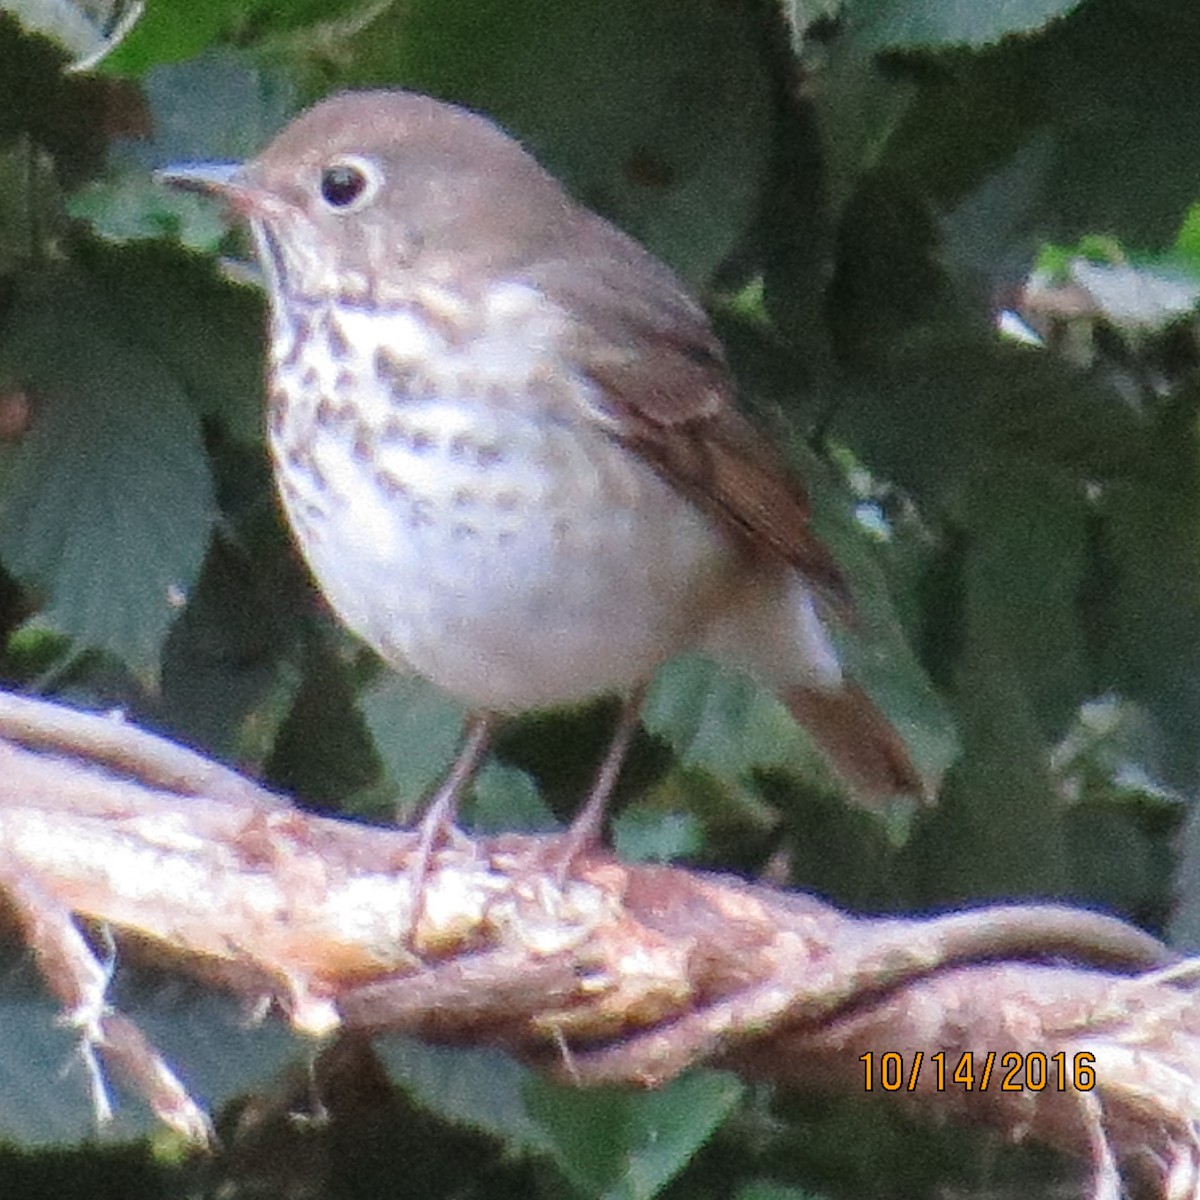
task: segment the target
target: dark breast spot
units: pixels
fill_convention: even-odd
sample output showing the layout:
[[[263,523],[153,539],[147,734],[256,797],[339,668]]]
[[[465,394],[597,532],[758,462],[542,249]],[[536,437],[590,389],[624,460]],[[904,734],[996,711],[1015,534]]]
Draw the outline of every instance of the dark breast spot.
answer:
[[[315,422],[319,427],[330,430],[335,429],[353,419],[353,410],[351,405],[337,403],[331,396],[323,395],[316,406],[314,413]]]
[[[282,343],[277,339],[275,344],[277,361],[280,367],[287,368],[294,367],[299,360],[301,354],[310,339],[312,330],[310,314],[303,310],[299,310],[291,314],[290,320],[284,323],[283,327],[290,340]]]
[[[277,386],[271,389],[268,399],[268,420],[270,432],[274,435],[279,435],[283,428],[286,416],[286,410],[289,400],[287,393],[283,388]]]
[[[320,488],[325,490],[328,486],[328,481],[309,445],[305,444],[292,447],[287,453],[286,458],[287,463],[295,472],[307,475]]]
[[[350,356],[351,350],[350,344],[340,324],[330,313],[326,318],[325,326],[326,344],[329,353],[334,360],[345,360]]]
[[[384,444],[401,445],[407,443],[409,439],[409,429],[400,419],[394,417],[390,417],[385,420],[379,434],[379,441]]]
[[[375,446],[372,431],[363,421],[355,424],[353,440],[351,449],[353,457],[360,462],[369,462],[374,456]]]
[[[503,458],[501,450],[494,444],[479,442],[469,434],[460,433],[454,435],[448,443],[447,452],[450,458],[459,462],[468,462],[485,469],[499,464]]]
[[[443,311],[433,305],[423,304],[416,307],[415,315],[443,339],[446,345],[455,348],[460,348],[466,344],[475,333],[471,323],[463,320],[455,314]]]
[[[373,359],[373,364],[376,375],[394,399],[403,401],[411,396],[415,390],[416,372],[412,363],[399,357],[385,347],[381,347],[376,352]]]
[[[390,472],[382,469],[375,472],[375,480],[381,491],[391,497],[402,497],[407,495],[409,491],[408,486],[400,479]]]
[[[485,406],[495,411],[506,412],[522,412],[531,407],[537,408],[548,407],[537,393],[537,388],[532,380],[526,379],[518,389],[507,383],[490,382],[482,391],[482,401]],[[558,395],[555,391],[554,396],[557,401]]]

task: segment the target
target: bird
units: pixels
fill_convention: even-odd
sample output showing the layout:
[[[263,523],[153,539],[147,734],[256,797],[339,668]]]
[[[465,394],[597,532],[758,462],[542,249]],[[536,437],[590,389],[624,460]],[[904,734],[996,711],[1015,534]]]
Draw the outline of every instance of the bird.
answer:
[[[594,782],[566,836],[567,863],[601,841],[605,808],[638,725],[640,704],[660,665],[682,652],[699,651],[748,671],[776,692],[859,802],[876,807],[899,795],[929,799],[930,788],[899,732],[841,662],[832,630],[856,619],[852,593],[830,550],[814,532],[804,484],[737,407],[735,381],[705,310],[671,269],[616,225],[584,206],[514,138],[481,113],[419,93],[396,89],[336,93],[294,118],[257,157],[243,164],[192,164],[159,172],[163,182],[218,197],[249,226],[269,298],[267,438],[282,510],[319,587],[340,620],[396,669],[416,672],[462,703],[468,713],[460,753],[430,801],[420,826],[423,862],[456,830],[458,800],[487,755],[496,725],[516,714],[619,695],[621,713]]]

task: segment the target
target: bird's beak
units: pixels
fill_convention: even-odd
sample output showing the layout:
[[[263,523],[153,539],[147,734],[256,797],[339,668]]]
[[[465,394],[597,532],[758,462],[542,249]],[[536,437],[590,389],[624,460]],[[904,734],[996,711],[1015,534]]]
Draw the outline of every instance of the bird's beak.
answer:
[[[206,163],[174,165],[158,170],[153,174],[156,182],[182,190],[195,192],[223,200],[243,216],[251,217],[262,207],[264,193],[247,179],[243,163]]]
[[[154,172],[156,182],[180,189],[223,197],[237,191],[242,163],[206,163],[173,165]]]

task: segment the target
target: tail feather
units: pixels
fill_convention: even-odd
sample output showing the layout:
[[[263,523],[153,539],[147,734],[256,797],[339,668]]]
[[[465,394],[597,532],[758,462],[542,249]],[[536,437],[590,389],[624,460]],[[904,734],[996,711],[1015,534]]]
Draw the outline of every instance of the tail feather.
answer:
[[[933,784],[922,775],[896,729],[863,689],[847,681],[842,687],[829,689],[795,687],[787,690],[782,697],[795,719],[812,737],[836,773],[847,785],[855,799],[867,807],[878,808],[894,797],[906,796],[928,803],[933,800]]]

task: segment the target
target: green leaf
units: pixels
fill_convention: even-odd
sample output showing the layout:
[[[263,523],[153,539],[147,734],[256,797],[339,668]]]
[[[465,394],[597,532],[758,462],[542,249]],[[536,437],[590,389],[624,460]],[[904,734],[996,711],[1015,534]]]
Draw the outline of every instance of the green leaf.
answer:
[[[1012,663],[1009,648],[986,627],[986,614],[977,614],[969,627],[956,680],[956,709],[963,753],[948,777],[937,808],[919,827],[905,855],[918,866],[919,889],[912,902],[927,904],[958,904],[971,897],[1065,896],[1070,878],[1070,860],[1066,840],[1065,807],[1051,785],[1046,742],[1023,683]]]
[[[782,7],[784,16],[791,32],[793,45],[798,51],[803,45],[804,38],[811,25],[819,21],[829,21],[835,18],[843,8],[843,0],[786,0]]]
[[[955,505],[965,482],[987,471],[1034,462],[1072,474],[1081,481],[1119,477],[1131,470],[1148,443],[1145,421],[1101,375],[1090,375],[1038,349],[1003,343],[992,332],[939,324],[904,339],[868,374],[848,382],[837,418],[838,431],[874,473],[908,490],[923,504]]]
[[[1081,805],[1068,814],[1068,837],[1073,859],[1072,895],[1080,903],[1113,912],[1148,928],[1161,929],[1167,913],[1173,917],[1171,942],[1182,950],[1183,946],[1173,935],[1183,933],[1178,917],[1182,901],[1197,897],[1193,879],[1174,876],[1180,850],[1194,861],[1182,805],[1110,802]],[[1183,944],[1196,946],[1195,929]]]
[[[763,1181],[755,1181],[747,1184],[738,1191],[736,1200],[820,1200],[820,1194],[800,1189]]]
[[[55,175],[53,160],[24,132],[9,141],[0,136],[0,273],[6,276],[40,254],[44,244],[62,232],[60,225],[63,204],[60,184]]]
[[[212,260],[186,254],[157,242],[121,248],[91,247],[86,261],[90,277],[138,332],[138,337],[176,377],[199,413],[219,419],[225,431],[241,442],[260,444],[263,438],[264,349],[266,326],[263,298],[258,289],[235,285],[222,278]]]
[[[1200,274],[1200,202],[1191,205],[1187,211],[1174,244],[1173,249],[1176,256],[1194,274]]]
[[[856,0],[848,6],[853,38],[871,50],[933,48],[952,45],[983,46],[1010,35],[1031,33],[1064,16],[1080,5],[1081,0],[1008,0],[1004,3],[981,4],[973,0]]]
[[[283,604],[279,573],[264,569],[266,555],[260,554],[255,561],[222,538],[214,538],[199,579],[179,620],[173,625],[163,649],[161,679],[162,714],[173,735],[226,759],[257,765],[267,755],[283,721],[295,703],[302,680],[298,662],[291,661],[300,631],[296,605]]]
[[[659,1090],[643,1093],[612,1089],[580,1090],[533,1080],[524,1089],[528,1112],[540,1127],[564,1176],[586,1196],[615,1200],[649,1200],[677,1175],[738,1103],[744,1087],[733,1075],[705,1071],[690,1073]]]
[[[549,832],[560,828],[558,821],[541,796],[532,777],[524,771],[492,761],[485,764],[474,783],[471,801],[467,807],[468,822],[472,831],[482,834],[508,831]]]
[[[49,39],[68,52],[73,60],[82,59],[94,53],[104,46],[106,40],[99,14],[92,14],[84,5],[46,3],[42,0],[7,0],[3,8],[26,30]]]
[[[361,709],[379,754],[391,778],[398,787],[402,808],[414,813],[419,803],[442,778],[454,760],[461,738],[465,710],[431,684],[415,675],[403,675],[390,672],[361,697]]]
[[[1034,464],[1010,464],[1007,469],[981,472],[967,483],[962,508],[965,529],[960,567],[961,647],[956,659],[954,697],[964,753],[948,777],[939,809],[919,831],[916,853],[935,902],[956,902],[969,895],[1064,895],[1070,881],[1065,805],[1053,788],[1049,770],[1049,746],[1062,736],[1087,694],[1091,681],[1081,620],[1087,537],[1083,487]]]
[[[865,175],[877,165],[893,133],[900,127],[916,93],[912,81],[880,70],[873,54],[848,39],[840,39],[831,49],[822,84],[813,102],[813,109],[822,134],[822,155],[826,159],[827,187],[834,211],[840,211]]]
[[[1200,946],[1200,812],[1194,806],[1182,827],[1176,845],[1179,855],[1177,867],[1172,882],[1173,902],[1169,932],[1169,941],[1183,951],[1195,953]]]
[[[0,331],[0,376],[28,388],[38,397],[33,427],[20,444],[3,455],[0,493],[0,556],[15,575],[38,588],[46,600],[39,618],[85,646],[104,648],[144,672],[155,666],[164,636],[198,574],[215,514],[211,481],[196,418],[176,379],[141,341],[128,315],[71,272],[48,275],[19,297],[9,321]]]
[[[1088,515],[1083,483],[1035,466],[1013,463],[1004,469],[979,473],[967,486],[964,507],[966,552],[962,578],[969,620],[986,626],[989,638],[1006,647],[1012,668],[1021,679],[1033,711],[1049,742],[1062,736],[1088,692],[1090,678],[1080,608],[1086,561]]]
[[[148,171],[140,163],[125,169],[112,169],[106,178],[93,181],[71,198],[68,207],[71,216],[89,224],[98,235],[113,242],[158,238],[169,233],[183,245],[200,250],[214,251],[227,236],[228,224],[218,208],[205,198],[195,195],[173,195],[154,184]]]
[[[668,862],[697,854],[703,848],[703,832],[695,816],[689,813],[663,813],[643,807],[629,809],[617,815],[613,821],[613,841],[618,857],[627,862]]]
[[[128,37],[100,64],[106,72],[123,76],[141,75],[160,65],[190,58],[223,41],[235,45],[246,41],[250,35],[261,39],[276,37],[306,25],[335,21],[341,16],[350,15],[354,25],[361,24],[360,0],[288,0],[282,4],[273,0],[217,0],[199,6],[185,0],[157,0],[148,6]]]
[[[264,5],[262,0],[217,0],[201,5],[190,5],[179,0],[156,0],[155,4],[148,5],[128,36],[102,63],[104,72],[122,75],[140,75],[151,67],[196,56],[216,41],[221,33],[229,31]]]
[[[807,482],[812,505],[814,530],[831,549],[851,588],[855,600],[856,621],[832,626],[831,631],[847,675],[864,688],[901,736],[923,779],[933,782],[940,780],[959,752],[953,719],[913,651],[910,636],[898,619],[896,601],[886,568],[899,557],[888,536],[876,535],[849,504],[846,489],[810,458],[800,473]]]
[[[499,1050],[443,1047],[396,1036],[380,1036],[373,1041],[374,1048],[388,1068],[392,1077],[426,1108],[452,1121],[466,1124],[505,1139],[513,1149],[541,1149],[544,1145],[544,1134],[526,1108],[525,1093],[534,1078],[529,1070]]]
[[[1069,19],[1052,24],[1037,38],[1010,38],[980,54],[944,53],[936,70],[918,73],[919,93],[883,157],[888,168],[902,172],[908,185],[946,209],[963,202],[1024,147],[1040,142],[1039,170],[1022,201],[1026,209],[1019,223],[1032,255],[1029,233],[1071,243],[1085,233],[1107,234],[1146,251],[1171,244],[1186,208],[1195,200],[1200,164],[1200,146],[1190,133],[1200,122],[1200,78],[1194,68],[1194,48],[1200,35],[1200,7],[1175,0],[1104,0],[1079,6]],[[992,286],[1009,283],[1016,262],[994,259]],[[1001,204],[981,219],[1012,223],[1012,210]],[[1005,12],[1009,5],[970,5],[979,14]],[[1113,170],[1114,154],[1120,158],[1121,170]]]
[[[736,779],[755,768],[772,766],[811,767],[814,762],[806,740],[781,703],[749,677],[698,655],[683,655],[667,663],[658,673],[643,708],[642,721],[647,731],[668,740],[685,766],[701,768],[723,779]]]
[[[108,143],[105,173],[68,198],[70,215],[88,222],[100,237],[112,242],[161,238],[168,233],[188,248],[212,253],[227,243],[232,222],[222,206],[209,199],[162,186],[152,177],[155,168],[189,162],[244,160],[256,154],[298,108],[294,82],[277,66],[268,66],[244,50],[216,49],[188,62],[157,67],[142,84],[147,128],[134,137],[116,137]],[[237,113],[237,121],[229,121],[228,113]]]
[[[7,1156],[15,1145],[38,1149],[47,1160],[63,1154],[64,1147],[86,1143],[111,1145],[162,1136],[163,1127],[142,1099],[113,1079],[114,1119],[110,1125],[98,1128],[94,1096],[79,1056],[78,1036],[63,1019],[61,1005],[49,997],[33,969],[27,950],[9,945],[0,953],[0,1025],[7,1045],[0,1068],[0,1141]],[[106,994],[110,1002],[137,1025],[185,1080],[190,1091],[209,1105],[220,1106],[257,1087],[307,1052],[303,1041],[281,1020],[246,1022],[244,1006],[234,997],[158,972],[131,968],[119,953],[117,974]],[[0,1166],[9,1187],[14,1179],[11,1161]],[[68,1188],[67,1195],[95,1194],[95,1190]],[[61,1181],[51,1194],[62,1194],[62,1176],[51,1171]],[[20,1184],[12,1188],[18,1194],[29,1194]]]
[[[1162,738],[1159,761],[1145,764],[1169,784],[1191,793],[1200,779],[1200,744],[1195,733],[1200,721],[1200,439],[1196,436],[1200,392],[1193,383],[1158,413],[1141,474],[1106,491],[1103,501],[1100,612],[1104,625],[1103,659],[1107,677],[1127,697],[1144,705],[1155,719]],[[1157,757],[1147,744],[1147,758]]]
[[[381,771],[368,728],[356,703],[355,678],[351,665],[335,650],[334,639],[313,639],[298,687],[285,674],[277,684],[281,701],[294,688],[294,701],[279,728],[266,769],[270,780],[284,791],[335,811],[354,812],[358,807],[347,798],[370,802],[376,797],[354,795],[375,781]]]

